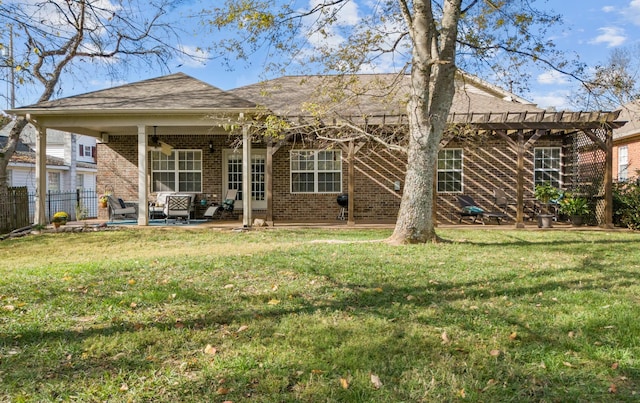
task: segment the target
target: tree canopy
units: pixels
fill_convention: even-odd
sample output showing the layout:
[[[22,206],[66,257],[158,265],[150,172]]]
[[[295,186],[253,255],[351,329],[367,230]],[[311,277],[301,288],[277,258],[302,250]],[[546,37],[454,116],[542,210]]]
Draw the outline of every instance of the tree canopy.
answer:
[[[551,69],[575,76],[581,73],[582,65],[564,60],[548,38],[547,30],[562,21],[552,10],[535,7],[536,0],[381,0],[370,2],[351,0],[312,0],[308,2],[247,0],[227,0],[221,5],[204,11],[214,29],[234,31],[235,35],[222,38],[215,43],[219,52],[242,59],[248,59],[262,49],[266,51],[265,74],[290,74],[294,71],[318,73],[344,74],[368,72],[393,72],[411,75],[411,88],[407,103],[407,168],[404,190],[395,230],[390,241],[396,243],[420,243],[437,239],[433,218],[433,185],[438,151],[455,91],[454,82],[459,67],[516,91],[527,88],[527,65],[533,62],[542,63]]]

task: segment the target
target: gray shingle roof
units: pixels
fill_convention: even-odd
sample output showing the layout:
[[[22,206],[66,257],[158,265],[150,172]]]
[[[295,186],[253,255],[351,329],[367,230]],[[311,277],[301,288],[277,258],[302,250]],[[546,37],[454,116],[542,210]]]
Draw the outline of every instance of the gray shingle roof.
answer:
[[[153,109],[164,110],[190,110],[219,108],[220,109],[249,109],[254,108],[256,104],[182,73],[177,73],[170,75],[141,81],[107,89],[35,104],[16,109],[54,109],[77,110],[107,110],[112,109],[145,110]]]
[[[361,75],[343,77],[337,76],[287,76],[231,90],[233,94],[262,106],[281,116],[308,116],[320,108],[323,115],[359,116],[368,115],[405,115],[410,82],[409,76],[399,76],[391,74]],[[483,91],[467,86],[467,90],[459,85],[450,113],[525,112],[523,111],[538,112],[543,111],[534,105],[508,101],[492,96],[484,95]],[[399,84],[392,87],[392,83]]]

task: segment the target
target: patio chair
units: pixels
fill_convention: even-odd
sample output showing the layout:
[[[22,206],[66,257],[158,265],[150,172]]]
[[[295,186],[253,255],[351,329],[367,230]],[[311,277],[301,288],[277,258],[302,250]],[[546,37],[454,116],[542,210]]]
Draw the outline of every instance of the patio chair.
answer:
[[[188,195],[166,195],[166,202],[164,206],[165,223],[168,223],[168,219],[174,218],[177,220],[182,219],[186,220],[187,225],[190,221],[192,198]]]
[[[116,198],[108,194],[108,203],[110,220],[121,219],[133,218],[137,218],[137,210],[135,206],[127,206],[125,202],[120,198]]]
[[[459,222],[461,223],[463,218],[472,216],[474,224],[479,219],[484,226],[485,220],[489,221],[494,218],[498,224],[507,218],[507,214],[499,211],[494,211],[488,212],[477,205],[471,196],[465,195],[459,195],[458,199],[461,209],[459,213],[460,217]]]
[[[210,219],[221,219],[232,214],[234,210],[235,201],[238,191],[235,189],[229,189],[222,204],[216,206],[212,206],[207,209],[204,214],[204,217]]]
[[[149,216],[149,219],[160,218],[164,218],[164,207],[166,203],[166,197],[174,192],[158,192],[156,196],[155,202],[149,202],[148,212]]]

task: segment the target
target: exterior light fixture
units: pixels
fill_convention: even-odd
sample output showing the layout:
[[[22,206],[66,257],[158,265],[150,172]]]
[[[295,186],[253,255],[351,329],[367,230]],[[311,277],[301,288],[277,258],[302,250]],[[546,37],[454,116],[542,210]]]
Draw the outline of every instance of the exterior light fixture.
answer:
[[[212,140],[210,140],[208,144],[208,148],[210,153],[214,153],[215,149],[214,150],[214,145]]]

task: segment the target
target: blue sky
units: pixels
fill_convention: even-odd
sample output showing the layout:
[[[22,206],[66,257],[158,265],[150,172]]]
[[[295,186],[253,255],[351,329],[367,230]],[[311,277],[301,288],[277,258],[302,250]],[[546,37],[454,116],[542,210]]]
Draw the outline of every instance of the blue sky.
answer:
[[[549,0],[546,6],[563,15],[565,22],[560,30],[555,30],[552,38],[559,48],[572,58],[577,54],[582,61],[592,66],[606,61],[612,49],[640,44],[640,0]],[[180,71],[225,90],[254,83],[260,80],[262,69],[260,62],[255,62],[250,67],[238,62],[234,71],[229,71],[215,60],[203,64],[184,62],[171,63],[172,69],[171,73]],[[570,108],[567,97],[575,90],[577,84],[566,77],[547,70],[532,70],[531,92],[524,94],[518,94],[542,107]],[[83,82],[75,82],[65,81],[61,96],[68,96],[101,89],[124,82],[113,82],[95,75],[94,79]],[[153,72],[131,72],[127,78],[128,83],[161,75],[161,71]],[[18,97],[17,106],[33,103],[37,98],[33,91],[21,91]],[[340,17],[347,23],[357,20],[358,7],[348,7]],[[195,36],[185,39],[183,46],[193,49],[199,45]],[[539,7],[543,7],[543,0],[538,0],[535,4]],[[0,93],[5,92],[5,88],[0,88]],[[482,77],[490,81],[490,77]]]

